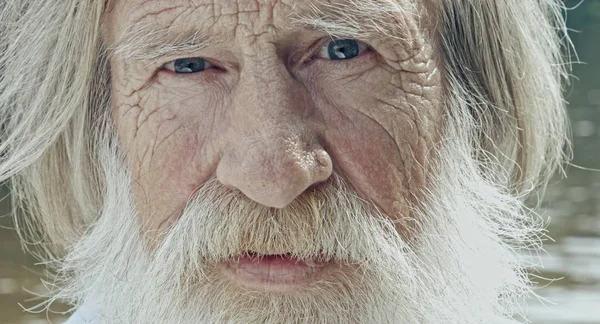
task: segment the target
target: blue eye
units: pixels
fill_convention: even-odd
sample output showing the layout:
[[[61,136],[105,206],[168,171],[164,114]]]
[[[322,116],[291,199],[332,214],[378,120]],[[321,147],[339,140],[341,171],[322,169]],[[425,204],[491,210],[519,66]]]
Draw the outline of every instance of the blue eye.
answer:
[[[184,74],[191,73],[195,73],[204,71],[213,66],[204,59],[199,57],[193,57],[191,58],[187,58],[177,59],[166,64],[164,67],[165,68],[172,71],[176,73],[180,73]]]
[[[348,60],[356,57],[360,55],[363,51],[367,49],[367,45],[362,42],[352,39],[344,39],[340,40],[335,40],[328,42],[324,44],[319,52],[318,56],[326,59],[333,60]]]

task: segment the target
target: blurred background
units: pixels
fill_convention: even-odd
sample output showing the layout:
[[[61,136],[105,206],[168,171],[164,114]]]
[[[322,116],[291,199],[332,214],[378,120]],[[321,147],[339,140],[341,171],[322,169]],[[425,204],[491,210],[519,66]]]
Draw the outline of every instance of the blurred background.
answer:
[[[600,169],[600,0],[564,0],[567,6],[574,9],[568,12],[567,19],[572,39],[582,64],[575,64],[573,72],[575,78],[566,93],[572,125],[575,158],[573,163],[583,168],[569,167],[566,179],[556,179],[549,188],[542,205],[541,213],[550,218],[549,232],[554,241],[547,241],[545,247],[548,255],[542,255],[543,267],[538,269],[535,280],[538,284],[539,298],[531,298],[528,307],[529,318],[535,324],[600,324],[600,173],[583,169]],[[35,260],[22,252],[9,216],[0,217],[0,324],[24,324],[61,323],[67,318],[59,314],[45,312],[37,314],[23,312],[23,307],[31,307],[37,303],[33,298],[35,293],[43,293],[45,289],[40,280],[41,267],[35,264]],[[0,202],[0,215],[9,215],[8,198]],[[6,196],[6,189],[1,188],[0,197]],[[557,280],[542,279],[538,277],[561,279]],[[56,310],[66,309],[57,305]]]

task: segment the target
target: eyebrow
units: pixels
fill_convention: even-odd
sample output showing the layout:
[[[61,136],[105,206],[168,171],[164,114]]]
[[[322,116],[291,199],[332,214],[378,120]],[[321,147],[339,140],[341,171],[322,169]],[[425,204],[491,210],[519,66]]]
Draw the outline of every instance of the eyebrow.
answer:
[[[331,39],[385,37],[393,39],[406,41],[411,36],[406,33],[411,26],[407,26],[407,20],[401,16],[415,12],[399,5],[386,8],[370,6],[358,7],[353,0],[347,5],[339,5],[327,4],[318,6],[312,3],[302,13],[295,11],[290,18],[292,30],[308,30],[328,35]],[[139,60],[146,61],[155,60],[193,53],[214,46],[227,44],[227,37],[223,34],[209,35],[208,31],[200,27],[188,29],[182,32],[175,32],[171,29],[158,27],[151,23],[137,23],[123,33],[115,45],[109,48],[111,54],[126,60]]]
[[[190,53],[224,43],[223,37],[209,37],[199,28],[190,29],[176,33],[169,29],[159,28],[152,24],[144,24],[135,26],[124,32],[116,44],[109,49],[111,54],[125,60],[156,60],[161,58],[170,57],[176,54]]]

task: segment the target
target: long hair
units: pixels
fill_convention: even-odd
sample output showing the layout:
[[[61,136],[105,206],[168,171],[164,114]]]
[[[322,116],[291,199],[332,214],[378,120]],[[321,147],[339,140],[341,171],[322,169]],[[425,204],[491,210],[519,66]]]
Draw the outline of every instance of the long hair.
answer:
[[[10,183],[17,227],[25,242],[35,244],[45,258],[61,257],[99,215],[103,192],[95,143],[101,131],[103,115],[108,113],[110,102],[108,51],[102,41],[102,21],[106,1],[55,0],[3,0],[0,6],[0,180]],[[565,53],[569,48],[561,1],[555,0],[431,0],[428,5],[436,25],[436,38],[444,66],[443,79],[446,95],[461,99],[467,111],[449,111],[445,113],[468,116],[463,125],[471,133],[470,143],[484,173],[524,201],[535,189],[544,188],[550,177],[565,159],[567,123],[561,88],[569,69]],[[365,12],[379,8],[401,8],[398,0],[353,1],[354,7]]]

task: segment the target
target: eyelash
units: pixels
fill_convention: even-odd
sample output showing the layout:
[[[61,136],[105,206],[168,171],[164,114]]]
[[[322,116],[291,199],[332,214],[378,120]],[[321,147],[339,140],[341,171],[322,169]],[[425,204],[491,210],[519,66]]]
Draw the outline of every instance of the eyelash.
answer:
[[[301,61],[305,65],[310,65],[317,61],[324,61],[328,64],[335,64],[349,67],[358,63],[357,61],[366,55],[372,53],[372,47],[366,43],[357,39],[353,39],[363,47],[362,51],[355,57],[345,60],[340,60],[328,59],[318,56],[326,45],[331,42],[343,40],[345,39],[334,39],[328,38],[317,42],[312,46],[310,46],[309,54],[305,56]],[[201,57],[197,57],[203,59],[208,65],[208,67],[201,71],[193,73],[179,73],[174,71],[174,65],[177,60],[196,58],[196,57],[180,57],[182,58],[177,58],[162,65],[160,70],[162,70],[176,74],[196,74],[216,70],[223,70],[220,66],[214,63],[209,59]]]
[[[315,45],[311,46],[309,53],[304,61],[303,65],[322,64],[337,65],[346,68],[350,68],[355,65],[359,64],[368,56],[373,53],[373,48],[367,43],[357,39],[354,39],[358,42],[364,44],[364,50],[357,56],[351,59],[345,60],[335,60],[325,59],[318,56],[319,52],[323,46],[332,41],[339,40],[335,39],[328,38],[317,42]]]

